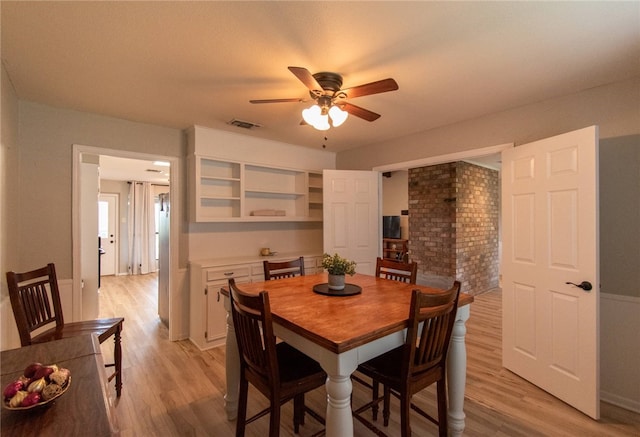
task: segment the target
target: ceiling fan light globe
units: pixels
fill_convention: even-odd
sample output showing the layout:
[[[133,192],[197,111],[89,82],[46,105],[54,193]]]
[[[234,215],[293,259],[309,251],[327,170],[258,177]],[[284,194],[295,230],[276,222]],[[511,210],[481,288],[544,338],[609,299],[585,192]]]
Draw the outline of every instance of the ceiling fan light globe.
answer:
[[[306,123],[311,125],[315,125],[318,121],[321,116],[321,109],[318,105],[314,105],[309,108],[302,110],[302,116]]]
[[[328,130],[330,127],[329,120],[327,115],[320,115],[316,121],[313,125],[314,128],[321,131]]]
[[[341,125],[345,122],[348,117],[348,112],[342,110],[337,106],[332,106],[330,110],[329,111],[329,116],[331,117],[332,123],[334,127],[337,127]]]

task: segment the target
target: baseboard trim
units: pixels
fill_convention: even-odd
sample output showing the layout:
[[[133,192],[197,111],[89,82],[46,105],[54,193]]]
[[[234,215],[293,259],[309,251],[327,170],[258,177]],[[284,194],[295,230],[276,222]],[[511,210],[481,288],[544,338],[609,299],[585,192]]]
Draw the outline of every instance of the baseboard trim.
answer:
[[[630,399],[621,397],[612,393],[609,393],[605,391],[601,391],[601,401],[605,402],[612,405],[640,414],[640,403]]]

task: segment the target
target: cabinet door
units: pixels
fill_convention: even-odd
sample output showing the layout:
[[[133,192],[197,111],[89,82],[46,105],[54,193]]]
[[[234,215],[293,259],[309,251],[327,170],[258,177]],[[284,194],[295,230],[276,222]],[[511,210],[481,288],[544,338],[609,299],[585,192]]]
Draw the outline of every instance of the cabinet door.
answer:
[[[226,318],[227,314],[224,306],[223,297],[220,292],[220,287],[227,284],[210,284],[207,286],[206,305],[206,320],[205,341],[208,343],[217,341],[226,337]]]
[[[322,273],[323,270],[322,265],[322,257],[305,257],[305,274],[310,275],[318,273]]]
[[[227,313],[224,307],[224,298],[220,291],[221,287],[226,287],[229,283],[225,281],[218,281],[207,284],[206,306],[206,313],[205,322],[206,326],[205,335],[205,340],[207,344],[214,343],[223,343],[226,336],[226,323]],[[236,278],[236,283],[240,284],[245,283],[249,283],[249,277],[244,277]]]

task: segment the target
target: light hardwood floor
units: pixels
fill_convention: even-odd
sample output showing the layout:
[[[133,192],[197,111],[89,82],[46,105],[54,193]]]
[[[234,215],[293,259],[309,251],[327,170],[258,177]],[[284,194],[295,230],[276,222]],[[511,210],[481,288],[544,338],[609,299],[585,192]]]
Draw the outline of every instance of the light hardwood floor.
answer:
[[[157,318],[157,275],[104,277],[100,294],[101,317],[125,316],[122,344],[124,375],[122,396],[113,403],[122,436],[234,436],[235,423],[226,420],[223,397],[225,390],[224,347],[201,352],[189,340],[169,342],[167,329]],[[467,348],[468,360],[465,404],[466,422],[465,436],[640,436],[640,415],[603,403],[601,409],[602,419],[596,422],[501,367],[501,292],[497,290],[477,296],[471,308],[471,317],[467,324]],[[413,434],[418,437],[437,435],[435,426],[413,413],[411,417]],[[247,437],[262,437],[268,434],[268,418],[265,417],[247,426]],[[323,387],[308,395],[306,402],[324,415],[325,393]],[[414,397],[414,401],[428,411],[434,412],[434,391],[430,388]],[[292,404],[283,406],[281,436],[292,436]],[[249,412],[259,410],[268,404],[260,394],[253,390],[249,393]],[[390,426],[385,431],[392,436],[398,435],[399,404],[394,400]],[[362,405],[369,395],[360,385],[354,383],[353,405]],[[309,417],[298,435],[307,437],[322,427]],[[355,421],[355,437],[374,435]],[[106,342],[102,348],[105,360],[109,359],[112,347]],[[115,400],[115,389],[110,385],[111,393]]]

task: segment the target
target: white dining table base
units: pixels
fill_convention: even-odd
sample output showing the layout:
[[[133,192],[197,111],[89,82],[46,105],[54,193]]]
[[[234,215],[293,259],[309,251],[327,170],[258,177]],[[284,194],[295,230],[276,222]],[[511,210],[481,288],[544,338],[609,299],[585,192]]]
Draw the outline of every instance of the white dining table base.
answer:
[[[327,392],[326,437],[353,437],[353,420],[351,402],[352,387],[351,376],[359,364],[403,344],[404,332],[394,333],[340,354],[336,354],[281,326],[274,323],[274,331],[277,336],[318,361],[328,376],[325,387]],[[465,341],[466,329],[465,324],[470,314],[470,304],[458,308],[450,345],[448,360],[448,413],[449,435],[454,436],[461,436],[465,427],[465,415],[463,410],[466,379],[466,352]],[[226,377],[227,391],[225,397],[225,407],[228,420],[235,420],[237,416],[240,362],[231,314],[227,314],[226,363]],[[225,308],[230,311],[229,300],[225,297]]]

